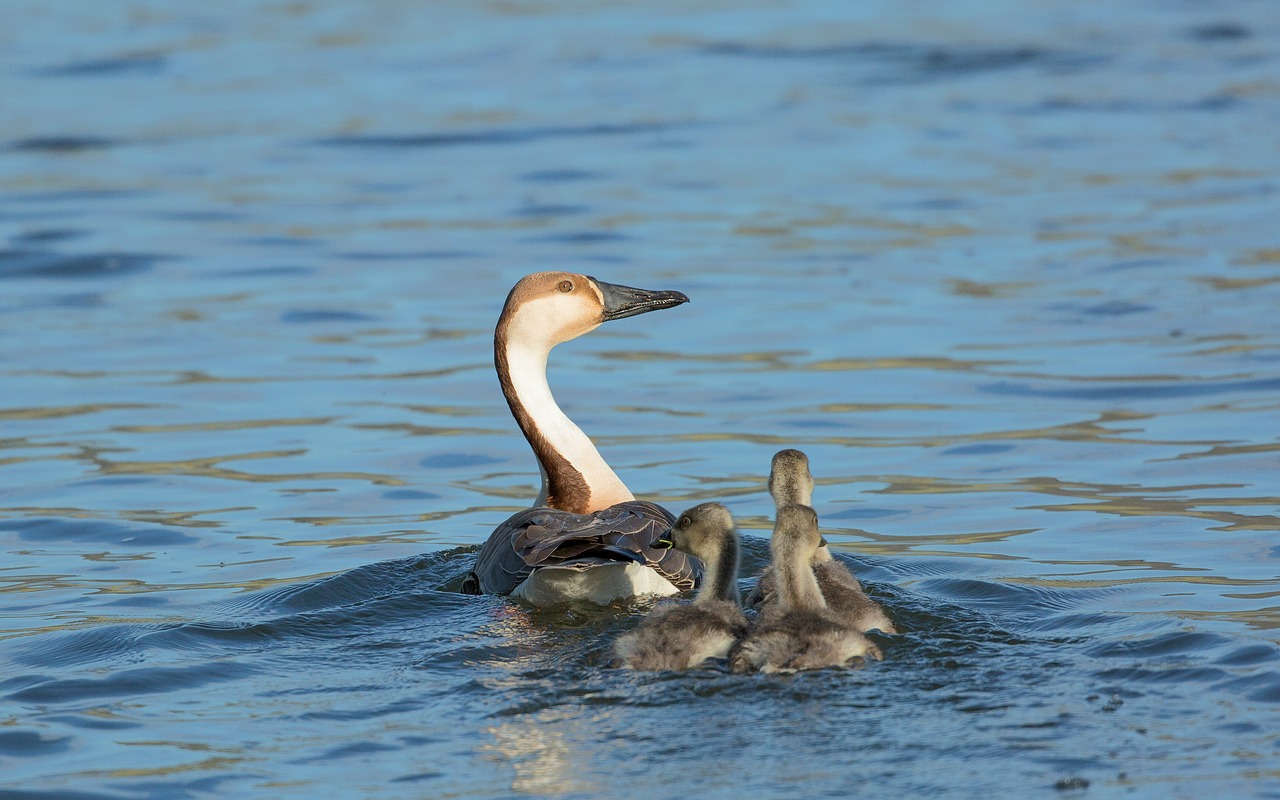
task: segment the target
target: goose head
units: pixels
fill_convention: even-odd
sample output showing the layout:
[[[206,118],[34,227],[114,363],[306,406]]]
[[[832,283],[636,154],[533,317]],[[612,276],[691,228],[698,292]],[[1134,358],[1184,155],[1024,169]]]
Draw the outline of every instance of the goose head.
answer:
[[[768,483],[769,491],[779,509],[789,505],[811,506],[814,482],[810,472],[808,458],[803,452],[793,449],[783,449],[773,456]]]
[[[778,510],[776,523],[770,544],[774,564],[810,564],[820,549],[826,547],[827,543],[819,530],[817,514],[812,508],[802,505],[790,505]]]
[[[689,302],[689,298],[681,292],[669,290],[647,290],[607,283],[586,275],[567,272],[551,271],[530,274],[521,279],[509,293],[502,315],[506,338],[510,341],[549,350],[556,345],[583,335],[605,322],[672,307]]]
[[[708,502],[694,507],[684,512],[668,532],[653,542],[651,546],[659,549],[674,548],[694,556],[708,564],[717,562],[721,553],[730,549],[737,550],[737,536],[732,516],[726,507],[718,503]]]

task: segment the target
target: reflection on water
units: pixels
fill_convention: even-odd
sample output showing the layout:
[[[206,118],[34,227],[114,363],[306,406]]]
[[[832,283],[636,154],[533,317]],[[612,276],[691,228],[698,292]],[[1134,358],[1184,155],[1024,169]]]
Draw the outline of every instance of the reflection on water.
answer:
[[[19,1],[8,9],[0,93],[17,100],[0,140],[0,680],[0,791],[35,797],[311,796],[333,785],[359,796],[795,796],[1095,793],[1262,795],[1275,783],[1272,711],[1280,696],[1276,391],[1280,386],[1280,251],[1275,240],[1277,22],[1245,3],[1117,7],[1043,0],[1009,9],[968,2],[924,10],[809,1],[782,8],[702,5],[308,3],[201,9]],[[903,627],[875,668],[773,679],[726,674],[631,675],[607,668],[609,645],[648,604],[539,612],[454,592],[492,526],[531,500],[538,475],[492,377],[492,322],[518,276],[546,267],[686,291],[694,302],[661,315],[614,323],[557,350],[550,369],[557,396],[637,494],[677,510],[709,499],[728,503],[746,538],[748,572],[764,564],[772,513],[763,477],[775,449],[803,447],[814,464],[823,532]]]

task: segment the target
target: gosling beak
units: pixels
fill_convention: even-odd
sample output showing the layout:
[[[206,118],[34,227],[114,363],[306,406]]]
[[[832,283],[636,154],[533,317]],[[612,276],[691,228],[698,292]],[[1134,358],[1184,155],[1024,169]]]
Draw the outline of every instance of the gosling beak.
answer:
[[[689,298],[679,291],[667,290],[646,290],[607,283],[588,276],[600,290],[604,299],[603,322],[642,314],[650,311],[668,308],[689,302]]]
[[[674,542],[669,535],[664,535],[654,541],[649,545],[653,549],[670,549],[674,547]]]
[[[827,547],[829,543],[828,542],[825,538],[826,537],[820,537],[820,540],[819,547]]]

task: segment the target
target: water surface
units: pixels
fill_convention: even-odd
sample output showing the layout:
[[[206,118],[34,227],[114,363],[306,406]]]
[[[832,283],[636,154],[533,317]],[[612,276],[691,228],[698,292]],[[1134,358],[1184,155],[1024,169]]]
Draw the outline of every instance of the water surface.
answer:
[[[0,794],[13,798],[358,797],[661,797],[976,796],[1280,796],[1280,536],[1280,322],[1279,21],[1265,2],[1017,3],[490,3],[58,4],[17,0],[0,40],[0,498]],[[635,675],[608,668],[608,644],[642,615],[646,604],[539,611],[453,591],[492,526],[531,500],[538,472],[499,395],[491,364],[492,326],[507,290],[524,272],[555,268],[690,295],[689,306],[611,324],[555,352],[551,380],[561,401],[638,495],[678,509],[709,499],[728,503],[746,535],[749,572],[764,563],[771,511],[763,476],[776,449],[797,446],[811,455],[824,533],[900,624],[879,665],[778,679],[724,673]]]

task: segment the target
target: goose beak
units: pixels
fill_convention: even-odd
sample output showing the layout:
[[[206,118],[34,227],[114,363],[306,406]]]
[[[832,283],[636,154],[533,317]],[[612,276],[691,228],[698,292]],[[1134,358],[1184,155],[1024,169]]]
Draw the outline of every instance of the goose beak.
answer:
[[[669,535],[665,535],[653,541],[649,546],[653,549],[669,549],[674,547],[674,542]]]
[[[827,547],[829,543],[828,542],[825,538],[826,537],[820,537],[820,540],[819,547]]]
[[[590,278],[600,290],[604,298],[603,322],[642,314],[650,311],[674,307],[689,302],[689,298],[681,292],[670,290],[647,290],[612,284]]]

